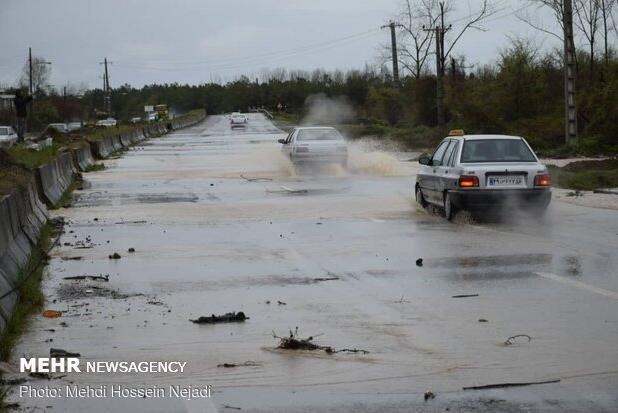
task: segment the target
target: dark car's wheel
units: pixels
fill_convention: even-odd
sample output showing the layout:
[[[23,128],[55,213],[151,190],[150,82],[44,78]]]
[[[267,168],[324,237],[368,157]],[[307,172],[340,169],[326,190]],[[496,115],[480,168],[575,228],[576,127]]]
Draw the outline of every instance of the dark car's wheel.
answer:
[[[445,218],[449,221],[451,221],[454,217],[457,211],[451,200],[451,195],[447,192],[445,192],[444,197],[444,212]]]
[[[415,197],[417,204],[423,208],[426,208],[428,204],[423,195],[421,190],[419,186],[417,184],[415,191]]]

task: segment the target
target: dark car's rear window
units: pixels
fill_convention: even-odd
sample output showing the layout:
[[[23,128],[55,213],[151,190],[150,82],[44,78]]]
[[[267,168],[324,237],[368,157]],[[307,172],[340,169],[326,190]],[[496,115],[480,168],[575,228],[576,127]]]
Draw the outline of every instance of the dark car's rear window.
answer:
[[[534,155],[522,139],[476,139],[474,140],[466,140],[464,144],[461,159],[461,163],[505,162],[536,162]]]

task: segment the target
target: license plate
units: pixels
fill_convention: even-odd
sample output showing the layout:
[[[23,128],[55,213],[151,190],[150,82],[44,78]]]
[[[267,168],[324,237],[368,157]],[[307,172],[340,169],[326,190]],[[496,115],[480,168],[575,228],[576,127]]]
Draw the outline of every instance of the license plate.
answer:
[[[520,175],[507,175],[505,176],[489,176],[487,179],[487,187],[525,187],[525,183],[524,176]]]

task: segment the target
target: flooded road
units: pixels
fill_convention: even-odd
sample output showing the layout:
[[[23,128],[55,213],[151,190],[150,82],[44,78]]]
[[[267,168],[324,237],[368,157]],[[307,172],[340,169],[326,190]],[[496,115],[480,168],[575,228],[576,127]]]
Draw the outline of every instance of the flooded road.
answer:
[[[183,374],[72,374],[56,380],[28,382],[39,387],[47,385],[212,386],[212,399],[130,399],[20,398],[15,390],[9,396],[26,410],[182,412],[241,411],[279,412],[300,411],[532,411],[617,411],[618,402],[618,212],[553,202],[544,221],[517,216],[502,223],[474,223],[464,217],[453,223],[417,208],[412,199],[415,165],[403,155],[369,150],[358,143],[350,148],[349,170],[338,168],[300,176],[281,154],[277,139],[286,136],[261,115],[250,115],[248,130],[231,130],[226,117],[214,116],[199,125],[145,142],[120,158],[105,162],[107,170],[84,174],[90,188],[76,192],[73,208],[58,211],[68,222],[58,248],[54,249],[43,288],[47,298],[46,309],[66,311],[60,319],[46,319],[36,315],[14,352],[13,362],[23,355],[44,357],[52,347],[81,353],[82,361],[187,361]],[[364,349],[370,354],[278,350],[275,335],[284,336],[297,327],[301,337],[315,336],[314,342],[337,349]],[[241,310],[250,318],[243,324],[196,325],[188,319]],[[558,384],[464,392],[463,387],[512,382],[556,380]],[[81,275],[109,275],[109,282],[62,279]],[[531,336],[508,345],[504,344],[508,337],[520,334]],[[430,389],[438,397],[425,403],[422,394]],[[224,363],[244,364],[234,368],[217,367]],[[108,258],[116,251],[121,259]]]

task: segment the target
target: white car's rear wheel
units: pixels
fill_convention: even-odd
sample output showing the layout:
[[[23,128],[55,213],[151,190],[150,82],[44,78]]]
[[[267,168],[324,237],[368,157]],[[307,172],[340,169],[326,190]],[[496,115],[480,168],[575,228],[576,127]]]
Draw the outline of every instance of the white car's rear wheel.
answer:
[[[444,212],[445,218],[449,221],[451,221],[454,217],[456,213],[456,209],[452,202],[451,197],[451,196],[447,191],[444,196]]]

